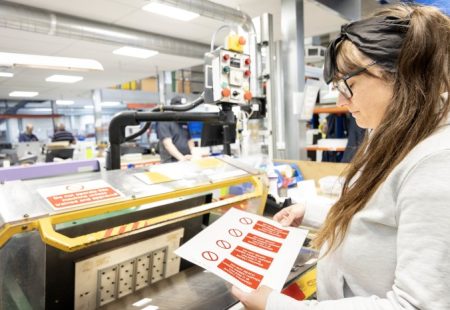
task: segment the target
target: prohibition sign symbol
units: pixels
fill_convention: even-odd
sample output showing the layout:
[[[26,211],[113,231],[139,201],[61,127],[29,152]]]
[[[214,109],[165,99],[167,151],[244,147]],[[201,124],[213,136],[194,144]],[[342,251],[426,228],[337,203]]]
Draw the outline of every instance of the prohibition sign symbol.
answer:
[[[231,244],[228,242],[224,240],[217,240],[216,242],[217,246],[218,246],[224,249],[229,249],[231,248]]]
[[[236,237],[241,237],[243,235],[242,231],[241,231],[238,229],[229,229],[229,231],[228,231],[231,236]]]
[[[218,259],[218,255],[215,253],[211,251],[206,251],[202,252],[202,257],[207,260],[210,261],[217,261]]]
[[[252,222],[254,221],[250,218],[246,217],[243,217],[239,219],[240,223],[247,225],[254,223]]]

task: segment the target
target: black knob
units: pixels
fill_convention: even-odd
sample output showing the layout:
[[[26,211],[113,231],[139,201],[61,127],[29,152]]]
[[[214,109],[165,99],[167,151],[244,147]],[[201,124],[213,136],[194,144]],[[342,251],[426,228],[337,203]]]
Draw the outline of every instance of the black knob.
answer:
[[[235,97],[239,95],[239,92],[237,91],[233,91],[232,95]]]

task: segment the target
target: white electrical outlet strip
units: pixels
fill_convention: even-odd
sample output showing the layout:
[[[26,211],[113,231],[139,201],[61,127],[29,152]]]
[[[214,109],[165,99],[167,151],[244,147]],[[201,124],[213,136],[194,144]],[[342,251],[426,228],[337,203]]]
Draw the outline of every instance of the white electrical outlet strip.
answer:
[[[75,310],[86,310],[95,309],[100,306],[111,302],[149,285],[149,284],[178,273],[180,264],[180,259],[172,252],[179,247],[180,242],[185,230],[181,228],[165,234],[129,245],[118,248],[75,263]]]

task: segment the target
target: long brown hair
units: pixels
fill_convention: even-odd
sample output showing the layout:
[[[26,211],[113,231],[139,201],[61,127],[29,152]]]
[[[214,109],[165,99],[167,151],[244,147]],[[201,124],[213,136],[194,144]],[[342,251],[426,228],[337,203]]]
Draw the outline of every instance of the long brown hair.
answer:
[[[385,72],[382,78],[393,84],[393,96],[380,124],[365,141],[358,151],[348,169],[341,197],[331,209],[325,222],[314,241],[315,247],[321,247],[327,241],[327,254],[342,243],[353,216],[364,207],[391,172],[415,146],[434,132],[446,118],[450,110],[449,99],[443,102],[440,96],[443,92],[448,92],[450,88],[449,74],[450,70],[450,18],[434,7],[420,6],[395,5],[373,14],[377,16],[393,16],[404,19],[410,19],[409,25],[398,60],[396,72]],[[338,46],[337,61],[340,72],[346,72],[350,68],[360,67],[364,61],[362,55],[352,43],[345,41]],[[359,53],[360,57],[353,57],[349,51],[353,48],[353,54]]]

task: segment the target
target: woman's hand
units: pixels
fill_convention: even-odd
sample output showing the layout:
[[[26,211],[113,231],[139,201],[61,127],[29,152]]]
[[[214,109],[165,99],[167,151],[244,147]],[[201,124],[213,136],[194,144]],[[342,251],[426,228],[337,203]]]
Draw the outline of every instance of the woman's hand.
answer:
[[[231,293],[237,298],[238,298],[245,307],[245,309],[252,310],[265,310],[267,301],[269,295],[272,291],[272,289],[266,286],[261,286],[253,292],[247,293],[243,291],[235,286],[232,286]]]
[[[278,222],[284,226],[292,226],[297,227],[302,223],[305,212],[305,205],[302,203],[298,203],[293,205],[292,205],[283,209],[276,214],[275,214],[273,219]]]

